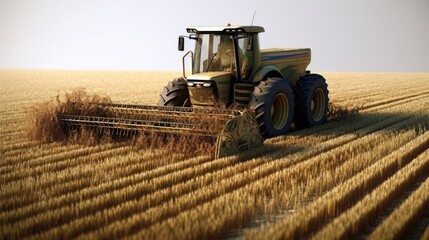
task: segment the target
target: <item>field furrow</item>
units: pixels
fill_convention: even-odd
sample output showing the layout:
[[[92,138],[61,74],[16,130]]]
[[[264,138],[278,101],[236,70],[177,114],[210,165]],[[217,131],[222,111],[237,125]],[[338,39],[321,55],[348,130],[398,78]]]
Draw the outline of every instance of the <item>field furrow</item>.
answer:
[[[127,186],[127,188],[120,190],[119,193],[110,192],[110,195],[117,196],[122,200],[117,202],[131,201],[145,192],[146,188],[152,185],[143,181],[139,186]],[[80,210],[89,213],[94,209],[100,210],[106,208],[111,207],[111,203],[117,198],[107,198],[107,196],[100,195],[95,199],[88,200],[80,204],[81,205]],[[66,222],[76,218],[71,215],[60,215],[53,219],[50,218],[50,213],[48,212],[36,217],[41,220],[38,222],[43,222],[47,226],[52,227],[53,221],[58,224],[64,221]],[[368,130],[362,130],[365,131],[375,131],[399,120],[395,119],[389,119],[381,123],[377,123]],[[39,229],[43,228],[31,219],[34,225],[27,225],[23,220],[23,230],[18,227],[11,228],[23,233],[25,229],[31,229],[35,228]],[[123,206],[140,207],[140,205],[133,205],[125,203],[115,207],[119,210],[113,211],[115,213],[129,210]],[[77,226],[81,227],[86,224],[91,223],[95,224],[99,216],[93,216],[91,221],[85,221]],[[345,141],[352,141],[348,138],[344,138],[343,136],[339,139],[340,143],[334,143],[334,146],[341,145]],[[54,210],[57,212],[69,213],[68,206]],[[322,147],[323,148],[313,154],[313,156],[327,149]],[[277,166],[272,166],[269,172],[274,172]],[[351,140],[357,138],[356,136],[352,135]],[[272,159],[268,154],[267,160]],[[136,209],[133,209],[127,212],[132,212]],[[241,178],[244,180],[247,178]],[[125,213],[124,216],[128,216]]]
[[[384,182],[351,208],[333,220],[333,222],[326,226],[312,238],[316,239],[348,239],[356,237],[374,218],[373,216],[378,215],[394,201],[402,191],[403,191],[416,181],[420,176],[424,175],[429,176],[427,173],[429,170],[429,150],[427,150],[401,169],[394,175]],[[399,240],[403,235],[392,234],[389,239],[396,235]],[[416,212],[422,212],[420,208],[417,205]],[[406,224],[399,223],[398,226],[406,227]],[[410,218],[414,217],[413,214],[409,214]]]
[[[272,173],[273,169],[277,169],[279,171],[285,167],[275,163],[271,164],[267,164],[258,166],[251,170],[245,171],[241,175],[237,174],[231,177],[232,180],[224,179],[222,180],[228,188],[226,189],[214,189],[213,196],[216,196],[216,192],[228,192],[230,183],[234,188],[243,186],[246,184],[251,184],[252,182]],[[152,216],[150,215],[145,219],[146,223],[148,221],[153,222],[157,214],[161,211],[166,208],[164,203],[160,208],[150,209],[147,214],[152,214]],[[198,191],[192,193],[192,198],[193,204],[202,203],[206,202],[207,200],[200,201],[198,197]],[[143,225],[143,220],[141,217],[137,222],[140,228],[147,225]],[[112,226],[110,226],[110,229],[114,229],[125,223],[116,223]],[[186,201],[184,200],[183,206],[180,207],[181,211],[188,208]],[[174,209],[174,205],[172,205],[168,208],[172,210],[167,211],[171,213]],[[175,204],[180,204],[180,199],[176,198]],[[210,191],[205,192],[207,193],[202,194],[205,198],[209,193]],[[297,162],[308,158],[298,158]],[[292,163],[284,163],[282,164],[287,165],[290,167]],[[129,232],[131,228],[128,223],[129,228],[126,230]],[[186,195],[185,194],[184,199],[190,196]],[[160,216],[161,220],[166,217]],[[293,153],[290,157],[294,157]],[[203,184],[204,187],[208,185]],[[260,161],[262,159],[256,159]],[[271,159],[276,159],[274,158],[268,158]]]
[[[360,93],[350,97],[345,97],[338,99],[340,100],[335,99],[335,102],[339,104],[346,105],[350,105],[358,107],[361,106],[365,106],[365,104],[375,104],[373,103],[378,102],[381,100],[386,99],[386,93],[385,86],[382,86],[378,88],[373,88],[365,92]],[[401,88],[397,90],[396,89],[392,95],[393,96],[413,95],[417,92],[421,92],[421,86],[411,86],[407,88]]]
[[[374,230],[368,238],[369,239],[379,239],[383,238],[394,239],[402,239],[406,238],[407,232],[415,226],[419,221],[421,217],[427,208],[429,204],[429,176],[420,186],[417,190],[412,193],[405,201]],[[427,162],[429,158],[429,153],[427,150],[422,158],[425,158]],[[427,239],[428,236],[426,236],[429,228],[429,225],[421,239]]]
[[[95,157],[89,156],[93,162],[93,164],[87,165],[80,165],[50,174],[45,174],[39,177],[41,179],[24,179],[20,182],[14,182],[14,185],[20,185],[20,188],[12,189],[11,187],[4,189],[2,193],[4,197],[10,197],[17,194],[18,191],[35,189],[40,188],[49,189],[50,195],[49,193],[50,198],[67,193],[76,186],[83,185],[85,183],[94,181],[94,177],[92,173],[92,168],[95,167],[102,172],[109,172],[108,178],[116,177],[115,171],[119,168],[123,168],[127,169],[128,165],[134,165],[139,164],[140,156],[135,154],[130,156],[127,152],[131,149],[125,146],[122,150],[121,148],[112,152],[113,157],[108,156],[105,154]],[[133,156],[139,159],[133,161]],[[155,155],[150,154],[150,158]],[[124,171],[120,171],[121,175]],[[117,151],[122,151],[122,154]],[[105,152],[109,154],[109,151]]]
[[[156,233],[162,231],[159,229],[172,229],[169,227],[170,221],[180,223],[181,228],[186,226],[184,220],[190,217],[194,218],[199,217],[192,215],[197,212],[206,211],[212,207],[207,207],[207,205],[214,206],[225,200],[223,197],[230,199],[227,201],[241,202],[246,201],[246,204],[249,203],[254,196],[262,196],[266,195],[274,197],[276,191],[266,193],[271,189],[275,189],[280,192],[290,189],[292,195],[296,194],[296,186],[300,186],[299,183],[303,178],[301,174],[306,172],[310,169],[312,173],[316,176],[320,174],[318,171],[323,165],[330,162],[335,158],[338,165],[344,161],[343,158],[336,158],[333,156],[347,156],[347,154],[340,154],[341,151],[345,151],[350,148],[346,147],[338,152],[333,150],[331,154],[324,155],[327,161],[322,163],[313,160],[317,158],[316,156],[292,167],[282,169],[277,167],[278,171],[274,174],[268,175],[264,178],[257,178],[260,173],[267,170],[262,167],[253,172],[246,174],[246,179],[251,178],[249,179],[255,178],[260,180],[248,182],[244,188],[245,190],[232,191],[227,194],[223,192],[221,201],[217,198],[212,201],[204,203],[202,205],[188,211],[183,211],[172,220],[171,218],[161,223],[155,225],[146,230],[142,231],[136,235],[142,235],[156,237]],[[223,226],[230,224],[236,224],[242,220],[231,217],[235,223],[228,222],[228,219],[221,217],[223,212],[224,216],[229,216],[231,209],[225,206],[225,210],[217,209],[216,223],[212,223],[210,229],[203,225],[193,226],[194,229],[198,229],[199,234],[209,238],[214,237],[221,231]],[[258,204],[255,203],[243,206],[240,212],[246,212],[247,215],[252,215],[253,210]],[[295,187],[290,188],[289,184],[283,185],[277,181],[285,179]],[[180,233],[173,230],[170,232],[165,232],[165,234],[171,234],[170,237]],[[137,216],[135,222],[141,223],[142,218]],[[119,224],[113,229],[117,229],[121,226]],[[320,164],[318,168],[313,165],[315,164]],[[287,160],[293,160],[292,155]],[[239,199],[232,200],[229,198],[234,198],[236,197]],[[208,235],[203,235],[209,230]],[[291,171],[295,173],[295,175],[291,175]],[[280,189],[274,186],[281,186]],[[285,193],[283,197],[289,195]],[[187,234],[192,234],[192,232],[187,232]],[[109,233],[105,232],[102,236]],[[215,224],[218,228],[213,227]],[[281,159],[275,160],[279,162]],[[329,173],[328,177],[332,177]],[[310,180],[314,180],[314,178],[310,178]],[[126,231],[130,231],[129,227]],[[355,169],[355,166],[350,169]],[[406,140],[408,138],[401,138]],[[250,199],[246,198],[247,195]],[[222,218],[225,222],[221,221]],[[304,169],[300,168],[304,166]],[[241,192],[238,195],[237,192]],[[291,200],[292,203],[295,200]],[[266,181],[265,179],[270,179]]]
[[[8,155],[12,156],[22,154],[22,149],[30,148],[31,147],[35,147],[41,145],[38,141],[23,141],[19,139],[18,139],[14,141],[8,141],[8,143],[0,146],[0,150],[4,157],[5,156],[6,157]],[[3,160],[0,162],[1,166],[5,165],[5,163]]]
[[[6,174],[12,171],[16,171],[16,167],[20,168],[33,167],[46,163],[45,159],[49,159],[52,155],[63,154],[67,151],[68,152],[81,152],[83,147],[82,145],[66,145],[59,143],[54,143],[41,146],[39,145],[31,146],[31,143],[26,146],[12,151],[8,151],[3,154],[3,160],[0,166],[0,170],[2,174]]]
[[[27,132],[25,131],[28,130],[24,127],[20,126],[13,126],[9,128],[11,129],[7,129],[1,130],[0,135],[3,137],[25,136]]]
[[[181,170],[182,168],[190,166],[199,165],[211,159],[207,157],[201,157],[181,162],[177,161],[167,166],[162,166],[162,162],[171,162],[171,159],[164,159],[164,161],[156,161],[160,166],[151,162],[144,164],[135,163],[135,165],[140,166],[140,170],[135,170],[137,166],[131,166],[133,157],[126,155],[124,161],[134,169],[131,168],[128,175],[124,176],[124,171],[120,171],[118,176],[114,175],[109,181],[95,185],[83,186],[79,188],[73,189],[62,194],[58,194],[54,188],[52,192],[57,193],[45,201],[21,208],[16,209],[12,212],[0,215],[0,219],[3,219],[8,222],[12,223],[22,218],[32,216],[36,214],[74,204],[87,200],[89,204],[96,198],[107,196],[111,193],[123,189],[132,189],[134,185],[139,184],[147,185],[148,181],[159,176]],[[75,185],[81,185],[86,182],[89,184],[94,181],[92,176],[88,176],[85,172],[91,173],[90,169],[84,169],[90,171],[83,171],[80,167],[77,170],[77,176],[74,175],[70,182],[65,182],[64,187],[69,188]],[[143,155],[134,155],[136,162],[148,160],[156,158],[153,154]],[[120,163],[122,159],[119,156],[119,159],[112,159],[113,163]],[[63,184],[53,186],[59,188],[63,187]],[[112,205],[111,201],[103,204]],[[86,175],[80,177],[80,172]],[[120,168],[127,168],[127,165]],[[106,167],[104,163],[102,167]],[[179,159],[172,159],[173,161]]]
[[[292,216],[286,219],[264,229],[271,239],[278,239],[286,236],[296,238],[307,236],[320,227],[331,217],[335,216],[346,210],[350,203],[355,202],[363,197],[364,193],[373,189],[381,182],[392,175],[406,164],[414,159],[418,155],[429,148],[429,130],[426,133],[419,136],[414,140],[377,162],[338,186],[307,206],[299,210]]]
[[[363,239],[367,239],[370,234],[397,208],[415,191],[420,187],[427,177],[427,174],[421,174],[417,179],[417,180],[412,183],[408,186],[402,192],[398,193],[397,197],[393,200],[385,207],[381,210],[379,214],[374,216],[365,226],[361,232],[359,232],[356,238]],[[410,239],[419,239],[423,232],[426,226],[425,221],[421,221],[419,225],[414,225],[416,226],[412,231],[408,237]],[[417,233],[418,228],[421,228],[419,233]]]
[[[44,179],[46,175],[52,174],[56,175],[58,171],[65,170],[76,166],[89,164],[87,165],[89,166],[95,161],[111,156],[125,154],[129,151],[128,147],[119,145],[115,146],[114,145],[107,147],[106,145],[103,150],[95,151],[83,156],[79,155],[72,158],[62,158],[57,162],[47,166],[37,167],[35,169],[25,168],[16,173],[16,178],[9,178],[10,182],[3,185],[1,193],[7,194],[10,190],[15,191],[19,190],[21,185],[32,185],[35,180],[40,179]],[[11,197],[5,200],[0,203],[0,209],[3,211],[12,208],[22,207],[22,206],[31,202],[32,194],[19,197]],[[44,200],[46,192],[41,192],[38,198]],[[2,190],[7,189],[9,190]]]
[[[387,108],[391,108],[395,106],[407,104],[410,105],[409,103],[415,102],[419,102],[422,100],[427,100],[429,97],[429,93],[425,93],[427,94],[423,94],[415,96],[408,98],[400,99],[396,99],[391,101],[387,101],[380,103],[375,103],[373,106],[369,107],[364,107],[360,110],[363,110],[363,112],[370,110],[371,111],[377,111],[382,110]],[[415,106],[415,104],[410,104],[413,106]]]
[[[43,156],[36,159],[29,159],[28,161],[16,164],[15,168],[21,171],[8,171],[9,173],[1,176],[0,181],[5,182],[13,182],[23,178],[27,178],[29,176],[36,176],[45,173],[53,172],[61,170],[64,165],[70,162],[70,167],[77,165],[79,165],[80,161],[71,161],[71,159],[81,159],[78,157],[83,157],[89,155],[95,155],[98,153],[104,153],[104,151],[115,151],[114,149],[126,146],[122,143],[116,143],[112,144],[108,144],[96,146],[87,147],[79,148],[69,151],[56,151],[55,149],[53,155]]]
[[[55,101],[56,96],[66,97],[64,93],[85,86],[89,93],[98,93],[109,96],[113,102],[156,105],[161,91],[167,80],[182,74],[170,72],[71,71],[28,71],[0,70],[2,85],[0,95],[0,239],[109,239],[113,238],[142,239],[294,239],[298,238],[333,239],[365,238],[382,239],[429,238],[428,218],[429,184],[429,73],[324,73],[329,88],[330,112],[326,124],[299,130],[292,124],[290,133],[265,140],[264,146],[232,156],[216,159],[211,154],[199,155],[182,151],[193,151],[184,143],[169,143],[157,148],[138,141],[117,141],[113,139],[95,144],[83,144],[86,140],[43,143],[29,139],[28,124],[35,106],[45,101]]]

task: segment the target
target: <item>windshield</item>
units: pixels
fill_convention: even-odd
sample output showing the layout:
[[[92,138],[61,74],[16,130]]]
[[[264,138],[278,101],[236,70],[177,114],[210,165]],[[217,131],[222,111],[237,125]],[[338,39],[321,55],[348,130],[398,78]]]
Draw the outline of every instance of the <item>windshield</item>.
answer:
[[[214,71],[218,71],[231,72],[235,71],[235,64],[234,43],[233,39],[231,35],[221,34],[199,34],[198,37],[195,52],[195,56],[193,69],[195,74],[196,73]]]

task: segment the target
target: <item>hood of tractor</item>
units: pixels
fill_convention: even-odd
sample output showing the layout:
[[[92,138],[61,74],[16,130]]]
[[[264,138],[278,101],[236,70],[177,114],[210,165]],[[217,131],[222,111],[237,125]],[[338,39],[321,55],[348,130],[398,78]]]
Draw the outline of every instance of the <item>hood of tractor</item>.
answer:
[[[187,77],[188,82],[189,81],[193,81],[204,80],[204,81],[211,80],[223,80],[227,79],[230,80],[231,78],[231,73],[229,72],[204,72],[202,73],[198,73]]]
[[[198,73],[187,77],[188,87],[191,104],[195,105],[208,106],[213,105],[218,102],[225,103],[230,100],[230,94],[231,80],[232,76],[230,72],[206,72],[202,73]]]

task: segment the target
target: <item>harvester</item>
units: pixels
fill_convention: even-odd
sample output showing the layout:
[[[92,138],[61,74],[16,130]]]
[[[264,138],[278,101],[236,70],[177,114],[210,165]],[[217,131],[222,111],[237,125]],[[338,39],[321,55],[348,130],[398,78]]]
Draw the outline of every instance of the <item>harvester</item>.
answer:
[[[183,75],[169,82],[163,89],[157,106],[118,104],[106,104],[98,106],[110,114],[103,116],[62,115],[60,119],[65,126],[83,126],[100,129],[107,129],[118,134],[147,134],[153,132],[175,135],[188,134],[215,139],[216,149],[216,157],[226,156],[259,147],[265,139],[287,134],[292,124],[299,129],[321,124],[326,121],[328,108],[328,91],[325,79],[320,75],[311,73],[307,69],[311,59],[311,50],[307,48],[282,48],[260,49],[258,34],[264,32],[264,28],[260,26],[228,26],[212,27],[188,27],[186,36],[179,36],[178,49],[184,52],[185,38],[195,43],[194,51],[188,51],[182,58]],[[186,64],[190,60],[192,69],[186,69]]]

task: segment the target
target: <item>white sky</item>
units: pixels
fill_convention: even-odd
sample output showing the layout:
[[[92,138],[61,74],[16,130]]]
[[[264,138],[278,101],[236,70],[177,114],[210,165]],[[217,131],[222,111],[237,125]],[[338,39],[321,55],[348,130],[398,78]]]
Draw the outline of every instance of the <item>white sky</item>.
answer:
[[[185,27],[195,25],[223,25],[227,22],[234,24],[247,25],[251,23],[253,12],[257,11],[254,24],[263,26],[267,32],[261,34],[261,47],[310,47],[312,51],[312,61],[310,68],[314,71],[429,71],[429,0],[423,0],[250,0],[243,1],[223,0],[209,1],[203,0],[153,1],[131,0],[0,0],[0,68],[57,69],[172,70],[181,70],[181,57],[184,52],[177,52],[177,37],[181,34],[186,34]],[[187,41],[188,46],[193,42]]]

